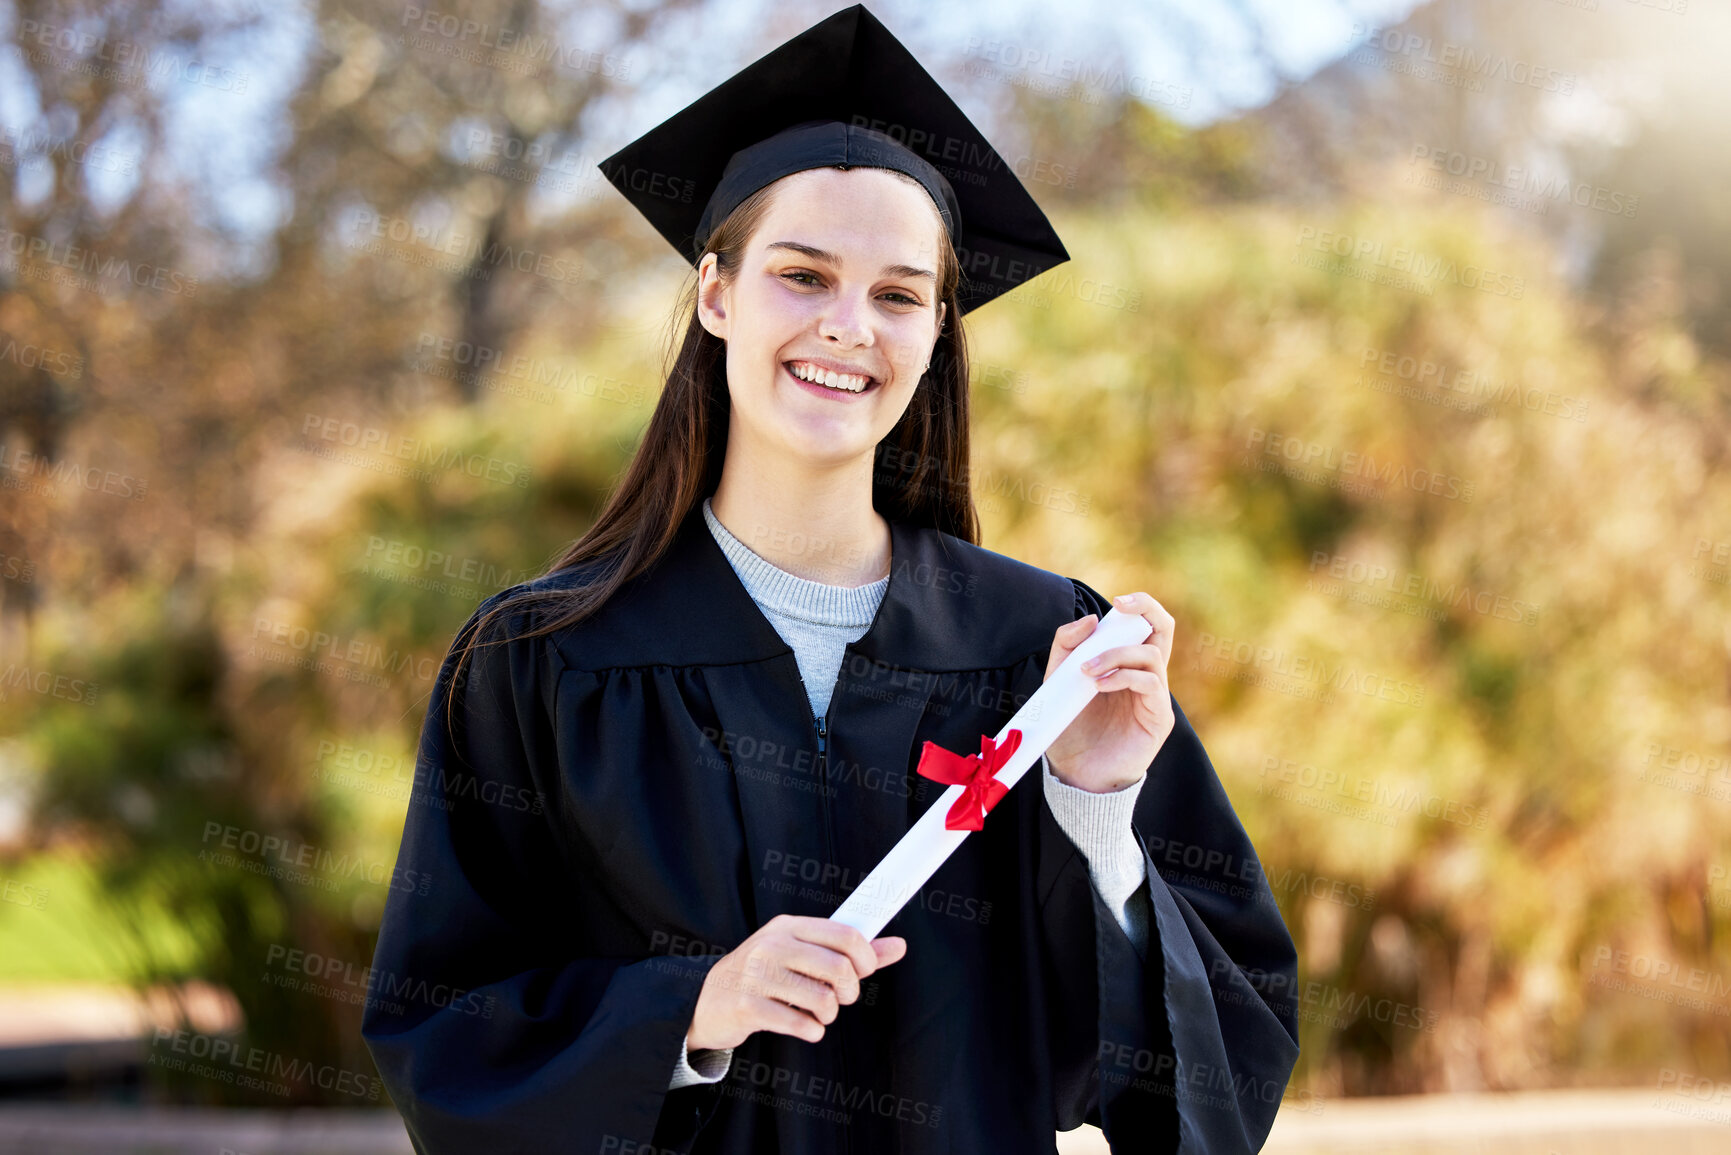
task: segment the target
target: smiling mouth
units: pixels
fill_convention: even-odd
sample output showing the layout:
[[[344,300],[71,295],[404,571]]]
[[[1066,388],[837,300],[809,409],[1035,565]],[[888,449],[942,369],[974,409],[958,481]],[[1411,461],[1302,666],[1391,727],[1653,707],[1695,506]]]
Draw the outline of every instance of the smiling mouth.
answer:
[[[874,388],[880,383],[877,378],[862,374],[845,374],[827,370],[804,361],[795,360],[782,363],[784,368],[796,379],[838,393],[861,394]]]

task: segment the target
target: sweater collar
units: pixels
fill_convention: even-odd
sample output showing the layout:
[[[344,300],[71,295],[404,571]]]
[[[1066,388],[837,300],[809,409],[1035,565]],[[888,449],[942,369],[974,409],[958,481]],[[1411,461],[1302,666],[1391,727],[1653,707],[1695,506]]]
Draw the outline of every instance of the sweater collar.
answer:
[[[1050,646],[1054,629],[1075,617],[1076,591],[1069,579],[966,542],[940,530],[890,519],[892,565],[887,587],[866,633],[848,646],[850,651],[874,662],[929,671],[968,670],[1008,666]],[[649,665],[725,665],[773,658],[794,652],[755,603],[702,518],[701,504],[693,502],[666,551],[650,569],[624,584],[601,611],[561,636],[558,645],[567,663],[578,669]]]
[[[767,612],[821,625],[845,628],[864,628],[869,624],[888,585],[888,577],[853,587],[825,583],[801,577],[771,563],[726,528],[714,514],[707,496],[699,506],[706,525],[754,601]]]

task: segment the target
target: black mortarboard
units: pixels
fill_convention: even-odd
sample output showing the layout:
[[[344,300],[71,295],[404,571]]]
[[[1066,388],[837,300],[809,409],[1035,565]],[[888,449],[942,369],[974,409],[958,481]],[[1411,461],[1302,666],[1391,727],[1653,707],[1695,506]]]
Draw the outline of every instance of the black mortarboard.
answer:
[[[796,171],[838,165],[892,168],[909,174],[927,188],[944,216],[963,268],[958,304],[963,314],[1070,258],[1059,238],[1012,168],[904,46],[860,3],[832,15],[770,52],[601,163],[603,173],[686,259],[696,265],[709,231],[750,193]]]

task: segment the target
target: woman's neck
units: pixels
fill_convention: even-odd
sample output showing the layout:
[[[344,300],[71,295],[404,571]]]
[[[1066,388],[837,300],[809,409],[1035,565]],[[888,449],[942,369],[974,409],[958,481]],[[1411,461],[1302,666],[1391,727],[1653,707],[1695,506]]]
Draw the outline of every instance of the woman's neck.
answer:
[[[887,521],[871,505],[869,485],[832,488],[752,481],[730,475],[725,471],[711,502],[712,512],[726,529],[759,556],[779,568],[803,578],[825,584],[856,587],[884,578],[890,571],[891,540]]]

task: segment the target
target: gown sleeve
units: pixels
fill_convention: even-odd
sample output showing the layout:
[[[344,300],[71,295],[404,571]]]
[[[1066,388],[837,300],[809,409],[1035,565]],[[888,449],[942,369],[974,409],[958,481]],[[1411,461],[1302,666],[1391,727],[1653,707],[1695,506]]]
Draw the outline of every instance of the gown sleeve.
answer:
[[[704,978],[717,955],[641,957],[624,945],[578,941],[561,911],[580,899],[567,889],[588,874],[554,833],[561,800],[551,706],[562,666],[541,638],[512,638],[475,649],[460,679],[453,678],[457,646],[442,665],[423,726],[396,873],[426,887],[390,890],[374,958],[374,988],[384,997],[387,984],[454,992],[448,1003],[369,1001],[361,1032],[418,1153],[469,1153],[626,1150],[651,1141],[665,1102],[698,1110],[697,1089],[669,1089]],[[454,738],[447,728],[446,691],[458,682]],[[484,611],[511,591],[484,601],[457,637],[467,637]]]
[[[1145,857],[1148,888],[1132,897],[1150,906],[1153,918],[1144,961],[1089,878],[1086,861],[1045,806],[1041,808],[1037,883],[1055,1098],[1060,1131],[1088,1122],[1102,1128],[1112,1151],[1231,1155],[1261,1150],[1297,1059],[1296,952],[1256,855],[1196,734],[1174,697],[1175,727],[1150,766],[1132,815],[1132,829]],[[1077,616],[1108,613],[1110,602],[1074,578]]]

